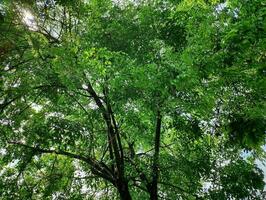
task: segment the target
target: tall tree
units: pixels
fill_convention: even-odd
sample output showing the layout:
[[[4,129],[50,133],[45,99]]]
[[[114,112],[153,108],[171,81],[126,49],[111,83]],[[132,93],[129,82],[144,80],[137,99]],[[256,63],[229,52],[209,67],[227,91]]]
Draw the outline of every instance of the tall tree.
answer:
[[[265,12],[264,3],[259,0],[247,1],[229,0],[225,2],[197,0],[169,1],[156,0],[126,1],[97,0],[85,1],[73,1],[21,0],[16,2],[8,1],[0,2],[0,49],[1,71],[0,124],[1,128],[0,143],[0,199],[152,199],[263,199],[263,172],[256,165],[256,159],[265,159],[265,153],[262,147],[265,143],[265,53]]]

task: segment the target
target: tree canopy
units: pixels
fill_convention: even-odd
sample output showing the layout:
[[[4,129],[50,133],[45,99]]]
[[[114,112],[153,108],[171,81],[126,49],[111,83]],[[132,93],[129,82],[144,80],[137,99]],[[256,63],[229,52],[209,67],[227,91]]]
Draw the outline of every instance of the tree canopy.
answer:
[[[232,199],[263,199],[264,175],[255,160],[265,161],[265,104],[266,85],[265,81],[266,45],[265,30],[266,3],[262,0],[77,0],[19,0],[15,1],[3,0],[0,4],[0,186],[0,199],[6,200],[10,199],[119,199],[123,200],[140,199],[156,200],[161,199],[186,199],[190,200],[207,199],[221,200]]]

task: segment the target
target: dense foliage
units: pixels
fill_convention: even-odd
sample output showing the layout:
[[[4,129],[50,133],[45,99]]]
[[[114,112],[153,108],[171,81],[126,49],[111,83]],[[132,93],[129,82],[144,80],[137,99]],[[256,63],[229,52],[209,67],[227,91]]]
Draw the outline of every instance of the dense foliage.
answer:
[[[11,199],[147,199],[155,200],[160,199],[263,199],[264,175],[256,164],[256,160],[262,160],[266,157],[262,147],[265,144],[265,77],[266,45],[265,30],[266,3],[261,0],[229,0],[225,1],[211,0],[75,0],[23,0],[13,1],[5,0],[0,2],[0,159],[0,199],[6,200]]]

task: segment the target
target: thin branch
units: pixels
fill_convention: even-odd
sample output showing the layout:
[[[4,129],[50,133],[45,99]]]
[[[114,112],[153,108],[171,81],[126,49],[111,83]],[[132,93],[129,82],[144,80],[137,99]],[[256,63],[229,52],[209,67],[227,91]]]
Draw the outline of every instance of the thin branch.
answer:
[[[158,182],[158,184],[160,184],[172,187],[181,191],[192,196],[197,197],[199,196],[192,194],[190,194],[192,193],[178,186],[174,185],[170,183],[162,182]]]
[[[70,96],[81,108],[88,116],[89,114],[88,112],[84,107],[74,96],[74,95],[71,94],[65,90],[66,94]]]

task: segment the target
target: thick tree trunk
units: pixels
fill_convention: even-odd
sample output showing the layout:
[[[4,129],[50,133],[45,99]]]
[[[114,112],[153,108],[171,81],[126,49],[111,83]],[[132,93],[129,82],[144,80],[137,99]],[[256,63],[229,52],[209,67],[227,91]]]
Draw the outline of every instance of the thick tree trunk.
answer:
[[[129,191],[128,184],[124,182],[122,183],[120,183],[118,187],[119,195],[120,193],[120,199],[123,200],[130,200],[132,199]]]
[[[158,194],[157,183],[156,185],[152,185],[152,188],[151,186],[149,193],[150,191],[150,200],[158,200]]]

